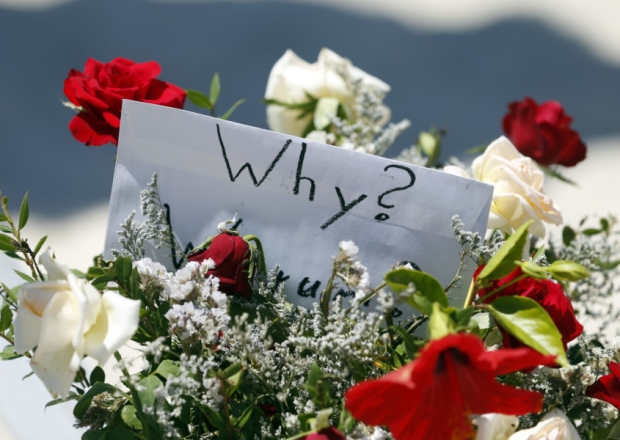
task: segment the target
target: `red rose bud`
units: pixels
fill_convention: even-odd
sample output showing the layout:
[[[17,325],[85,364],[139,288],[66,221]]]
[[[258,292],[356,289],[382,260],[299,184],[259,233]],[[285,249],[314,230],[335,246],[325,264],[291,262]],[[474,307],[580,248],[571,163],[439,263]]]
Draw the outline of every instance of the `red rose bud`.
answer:
[[[487,305],[500,296],[520,296],[527,297],[537,302],[550,316],[562,336],[565,351],[568,343],[578,337],[583,332],[583,326],[577,321],[571,301],[564,293],[561,285],[551,280],[526,277],[508,286],[496,294],[490,294],[494,291],[512,282],[523,275],[522,268],[518,267],[506,277],[492,282],[491,286],[477,290],[478,295]],[[503,337],[503,347],[510,348],[522,347],[526,346],[500,327]],[[479,266],[474,275],[475,280],[484,266]]]
[[[548,166],[556,164],[567,166],[573,166],[586,158],[586,146],[582,141],[578,133],[570,128],[572,118],[565,113],[561,104],[555,101],[548,101],[538,105],[533,99],[527,97],[522,101],[509,103],[509,113],[504,116],[502,123],[503,129],[507,136],[519,151],[524,155],[530,157],[543,166]]]
[[[207,249],[200,250],[188,256],[188,261],[194,261],[199,263],[210,258],[215,262],[215,268],[208,273],[220,279],[219,290],[229,295],[237,295],[247,298],[251,298],[252,292],[250,274],[255,272],[249,270],[254,263],[251,260],[251,253],[249,243],[238,235],[224,232],[215,236]]]
[[[100,146],[106,143],[118,144],[122,100],[127,99],[177,108],[183,108],[187,92],[175,85],[156,79],[161,70],[160,65],[153,61],[138,63],[124,58],[116,58],[108,63],[102,63],[93,59],[88,59],[83,72],[72,69],[64,83],[64,93],[71,104],[81,111],[71,120],[69,127],[75,139],[89,146]]]

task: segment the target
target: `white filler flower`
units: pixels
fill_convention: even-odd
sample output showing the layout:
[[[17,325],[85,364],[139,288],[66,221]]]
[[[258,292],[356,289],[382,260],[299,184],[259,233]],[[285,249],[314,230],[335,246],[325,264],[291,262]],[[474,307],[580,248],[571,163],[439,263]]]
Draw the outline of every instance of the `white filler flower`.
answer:
[[[23,353],[36,347],[31,360],[31,367],[54,397],[66,397],[84,356],[89,355],[103,365],[110,356],[132,337],[138,326],[140,302],[123,297],[115,292],[107,291],[102,294],[93,286],[76,276],[65,266],[56,262],[47,250],[40,259],[48,274],[48,281],[25,284],[19,294],[18,311],[14,322],[15,340],[15,352]]]

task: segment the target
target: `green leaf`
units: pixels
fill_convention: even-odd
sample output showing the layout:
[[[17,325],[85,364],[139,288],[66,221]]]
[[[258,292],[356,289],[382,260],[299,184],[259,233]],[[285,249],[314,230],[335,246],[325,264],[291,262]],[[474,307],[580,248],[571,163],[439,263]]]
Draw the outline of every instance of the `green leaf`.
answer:
[[[19,228],[17,229],[21,230],[26,224],[28,220],[29,216],[28,195],[28,193],[26,193],[22,201],[19,218]]]
[[[200,92],[195,90],[186,90],[187,94],[187,98],[189,99],[191,103],[201,108],[206,108],[210,110],[213,109],[213,105],[207,96]]]
[[[61,398],[55,399],[47,403],[46,402],[45,408],[51,407],[59,404],[67,402],[73,400],[79,400],[80,396],[76,394],[71,394],[65,398]]]
[[[8,219],[4,213],[0,212],[0,222],[7,222],[8,220]]]
[[[557,356],[557,363],[563,366],[568,366],[568,361],[563,347],[562,336],[548,313],[535,301],[527,297],[515,296],[506,296],[495,299],[487,308],[495,320],[502,328],[525,344],[545,355],[549,354]]]
[[[8,329],[9,329],[12,323],[13,315],[13,314],[8,304],[5,304],[0,311],[0,332],[3,333]]]
[[[94,384],[98,382],[105,382],[105,372],[102,367],[98,366],[96,366],[92,371],[89,377],[90,384]]]
[[[84,432],[81,438],[83,440],[139,440],[142,438],[135,433],[130,430],[123,427],[117,426],[108,426],[104,428],[99,430],[92,430]]]
[[[35,256],[40,251],[43,245],[46,241],[48,237],[49,236],[45,236],[41,238],[37,244],[33,252]]]
[[[546,267],[543,267],[531,261],[520,261],[516,264],[521,267],[524,274],[537,279],[548,279],[548,272]]]
[[[0,225],[0,232],[9,233],[7,234],[12,234],[12,229],[9,227],[4,225]]]
[[[214,107],[215,106],[219,98],[221,88],[219,74],[216,72],[213,77],[211,82],[210,89],[210,100]]]
[[[73,415],[79,420],[81,420],[88,409],[89,408],[93,398],[98,395],[106,392],[112,394],[116,393],[118,390],[114,386],[107,383],[101,382],[97,382],[84,394],[76,404],[73,411]]]
[[[404,328],[397,326],[392,327],[398,334],[402,338],[406,356],[407,356],[408,360],[412,360],[420,349],[420,344],[416,342],[412,335],[409,334]]]
[[[161,362],[157,368],[154,373],[159,375],[165,379],[172,375],[173,376],[179,376],[179,362],[167,359]]]
[[[122,420],[131,428],[138,430],[142,430],[142,425],[137,415],[136,408],[132,405],[127,405],[122,408],[121,414]]]
[[[8,345],[4,347],[4,348],[0,353],[0,360],[9,360],[19,358],[23,356],[22,354],[17,354],[15,351],[14,346],[10,345]]]
[[[27,282],[30,283],[35,282],[34,278],[33,278],[29,275],[17,270],[14,270],[14,271],[19,277],[23,279]]]
[[[140,381],[139,384],[140,385],[137,389],[137,392],[143,407],[153,407],[155,404],[155,400],[156,400],[154,392],[155,389],[163,385],[162,381],[155,375],[149,375]]]
[[[14,240],[13,238],[3,234],[0,234],[0,250],[8,252],[15,252]]]
[[[435,340],[440,339],[450,334],[455,332],[455,327],[453,322],[449,316],[444,312],[439,304],[435,302],[432,305],[432,313],[430,314],[429,325],[429,334],[431,340]]]
[[[562,231],[562,241],[565,246],[569,246],[576,237],[577,235],[575,231],[570,227],[569,226],[565,226]]]
[[[534,221],[530,220],[515,231],[505,242],[485,266],[479,274],[477,278],[478,282],[485,280],[496,280],[502,278],[512,272],[516,266],[516,262],[521,260],[526,242],[528,228]]]
[[[567,260],[556,260],[547,268],[550,274],[555,278],[559,280],[572,281],[576,281],[590,277],[589,271],[583,266],[573,261]]]
[[[124,287],[126,286],[131,276],[132,270],[132,262],[131,258],[127,257],[118,257],[114,264],[114,268],[115,274],[120,284]]]
[[[416,290],[410,295],[403,299],[413,307],[428,315],[431,313],[431,303],[436,302],[445,307],[449,306],[447,297],[440,283],[433,277],[427,273],[412,269],[404,268],[398,268],[387,273],[384,278],[390,288],[397,293],[405,292],[412,284]]]
[[[226,120],[229,118],[237,107],[244,102],[245,102],[245,99],[240,99],[234,103],[224,114],[225,115],[221,116],[221,119]]]

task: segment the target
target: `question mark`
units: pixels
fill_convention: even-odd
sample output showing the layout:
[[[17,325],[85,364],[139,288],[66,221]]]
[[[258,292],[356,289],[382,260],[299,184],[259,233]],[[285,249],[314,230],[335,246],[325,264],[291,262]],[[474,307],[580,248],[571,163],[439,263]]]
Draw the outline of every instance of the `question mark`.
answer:
[[[383,203],[383,198],[389,194],[395,192],[404,190],[413,186],[415,182],[416,177],[413,171],[407,167],[402,165],[392,164],[384,167],[384,172],[391,168],[395,168],[400,169],[406,171],[410,179],[410,181],[407,185],[390,189],[386,191],[379,196],[377,200],[378,205],[384,208],[389,209],[393,208],[396,205],[390,204],[392,205]],[[391,217],[386,213],[383,212],[378,214],[374,217],[377,221],[381,222],[386,220]]]

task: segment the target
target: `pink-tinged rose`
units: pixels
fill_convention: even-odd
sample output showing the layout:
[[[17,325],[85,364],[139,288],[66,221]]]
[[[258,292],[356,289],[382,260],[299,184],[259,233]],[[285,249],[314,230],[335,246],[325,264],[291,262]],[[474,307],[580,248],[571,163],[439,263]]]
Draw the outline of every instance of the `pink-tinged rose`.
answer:
[[[161,69],[159,64],[153,61],[139,63],[123,58],[116,58],[106,64],[90,58],[85,64],[84,73],[73,68],[64,82],[64,93],[67,97],[71,106],[79,112],[71,121],[69,127],[75,139],[89,146],[100,146],[107,143],[118,145],[122,100],[127,99],[177,108],[183,108],[187,92],[177,86],[157,79]]]
[[[586,146],[581,139],[578,132],[570,128],[572,118],[565,113],[561,104],[556,101],[547,101],[539,105],[532,99],[527,97],[521,102],[516,101],[509,104],[509,113],[504,116],[502,124],[504,132],[511,141],[521,153],[535,160],[540,164],[546,166],[557,164],[567,166],[573,166],[586,158]]]
[[[223,232],[214,237],[207,249],[200,250],[188,256],[188,260],[200,263],[205,260],[212,259],[216,267],[207,273],[220,279],[219,290],[229,295],[238,295],[246,298],[250,298],[252,294],[252,281],[250,278],[250,269],[252,264],[250,246],[243,238],[235,234]]]

